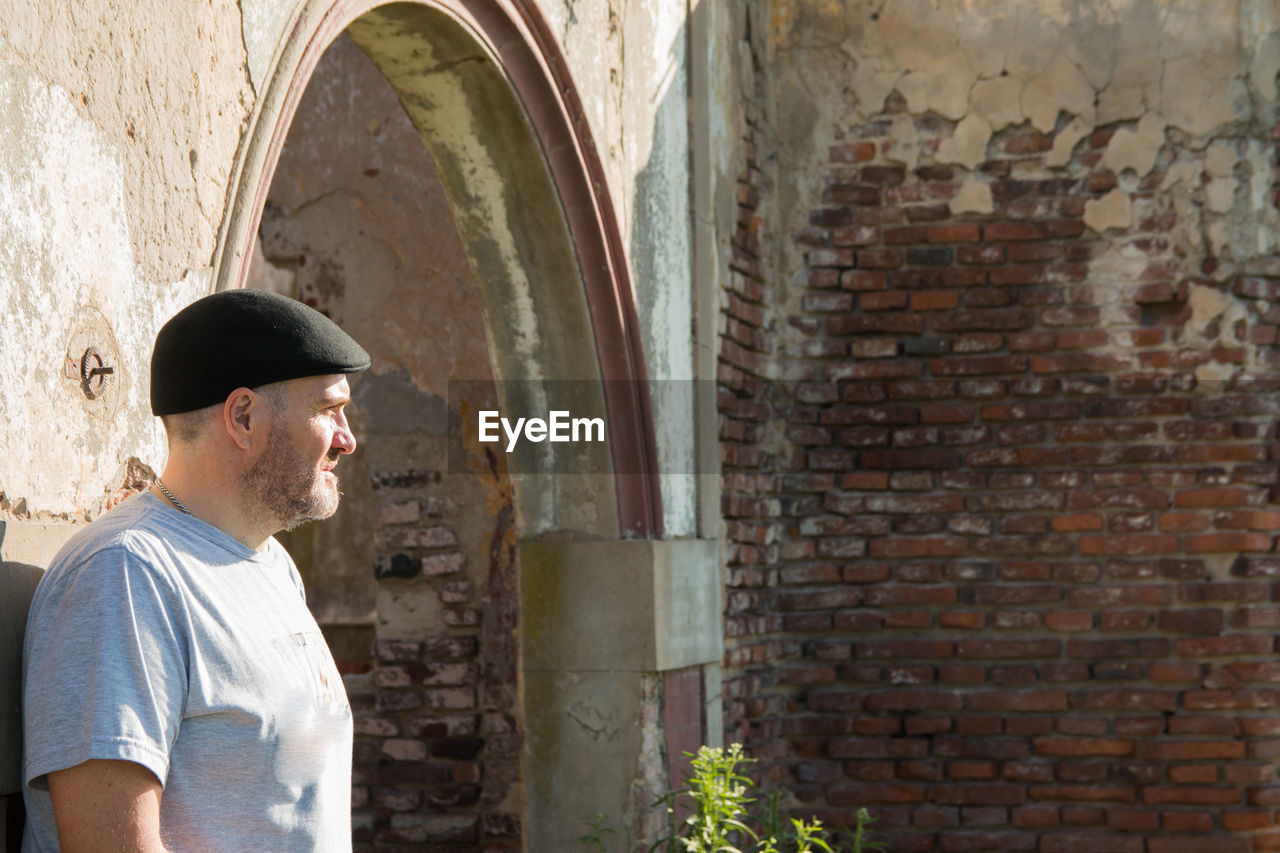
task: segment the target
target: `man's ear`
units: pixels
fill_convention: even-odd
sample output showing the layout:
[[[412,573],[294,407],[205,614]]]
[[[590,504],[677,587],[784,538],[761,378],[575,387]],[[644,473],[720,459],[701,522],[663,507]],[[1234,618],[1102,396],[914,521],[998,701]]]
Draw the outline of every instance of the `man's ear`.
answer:
[[[247,387],[241,387],[232,391],[224,402],[223,411],[224,427],[231,440],[242,449],[249,450],[252,446],[256,437],[265,434],[264,418],[268,407],[263,397]]]

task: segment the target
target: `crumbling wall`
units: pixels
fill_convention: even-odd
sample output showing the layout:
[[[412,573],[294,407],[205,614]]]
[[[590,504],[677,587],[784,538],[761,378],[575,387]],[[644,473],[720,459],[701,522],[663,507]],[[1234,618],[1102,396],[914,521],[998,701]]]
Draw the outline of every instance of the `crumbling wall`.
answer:
[[[761,262],[729,282],[722,361],[759,378],[764,415],[737,399],[727,422],[759,467],[736,472],[725,505],[735,543],[727,619],[740,633],[731,650],[726,726],[745,733],[804,810],[844,824],[865,804],[892,850],[1072,850],[1103,843],[1116,850],[1257,850],[1273,844],[1274,624],[1275,428],[1275,126],[1276,23],[1261,3],[890,3],[769,5],[769,93],[752,140],[760,174],[744,173],[741,249]]]

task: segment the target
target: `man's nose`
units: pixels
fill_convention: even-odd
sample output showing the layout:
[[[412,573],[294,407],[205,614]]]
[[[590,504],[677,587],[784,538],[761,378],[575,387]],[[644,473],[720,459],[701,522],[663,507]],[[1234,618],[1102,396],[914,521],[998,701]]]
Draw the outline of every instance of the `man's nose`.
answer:
[[[347,454],[351,453],[356,449],[357,443],[354,435],[344,415],[339,425],[339,428],[335,431],[332,446],[337,449],[342,453]]]

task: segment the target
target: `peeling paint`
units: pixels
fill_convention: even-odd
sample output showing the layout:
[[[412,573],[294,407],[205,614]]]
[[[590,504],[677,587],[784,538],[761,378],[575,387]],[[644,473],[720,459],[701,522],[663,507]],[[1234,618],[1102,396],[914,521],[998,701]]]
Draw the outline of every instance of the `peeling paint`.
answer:
[[[1093,128],[1090,124],[1078,118],[1054,136],[1053,147],[1046,156],[1046,165],[1053,167],[1059,167],[1066,166],[1071,160],[1076,146],[1089,135]]]
[[[1111,228],[1118,229],[1128,228],[1132,222],[1131,199],[1129,195],[1116,188],[1099,199],[1087,201],[1083,217],[1085,225],[1101,234]]]
[[[952,214],[959,215],[969,213],[990,214],[994,209],[993,197],[989,185],[971,177],[966,180],[948,206]]]
[[[941,163],[950,163],[962,165],[969,169],[974,169],[986,159],[988,143],[991,137],[992,129],[985,119],[975,114],[970,114],[960,121],[953,136],[940,144],[934,158]]]
[[[971,91],[970,100],[973,112],[986,119],[993,130],[999,130],[1005,127],[1022,123],[1026,118],[1020,103],[1023,85],[1021,81],[1010,77],[997,77],[992,79],[977,81]]]
[[[1150,172],[1165,138],[1165,122],[1158,114],[1148,113],[1139,120],[1134,130],[1123,128],[1116,131],[1103,156],[1102,166],[1118,174],[1129,168],[1140,178]]]

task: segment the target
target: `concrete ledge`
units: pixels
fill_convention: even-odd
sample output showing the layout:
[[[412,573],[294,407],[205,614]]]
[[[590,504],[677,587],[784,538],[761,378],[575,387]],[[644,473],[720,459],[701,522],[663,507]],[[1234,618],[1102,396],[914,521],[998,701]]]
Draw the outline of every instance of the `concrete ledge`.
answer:
[[[716,540],[632,540],[552,542],[524,542],[520,547],[523,618],[523,656],[525,672],[603,671],[654,672],[720,661],[723,649],[718,548]]]

